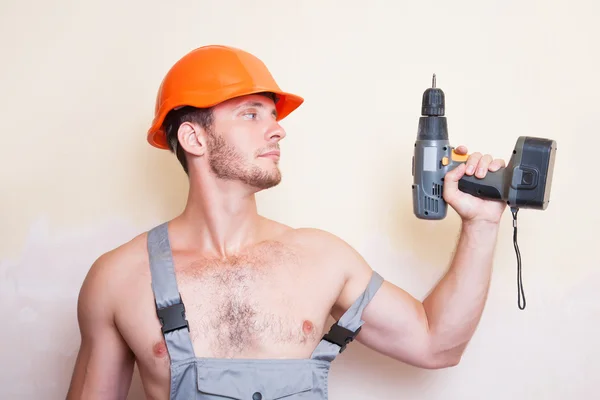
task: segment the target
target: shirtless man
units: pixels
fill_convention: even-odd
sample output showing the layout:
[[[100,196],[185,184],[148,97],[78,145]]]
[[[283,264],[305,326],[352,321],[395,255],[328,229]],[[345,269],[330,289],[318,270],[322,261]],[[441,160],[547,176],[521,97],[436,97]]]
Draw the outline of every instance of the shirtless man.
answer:
[[[226,359],[307,359],[330,328],[325,324],[330,314],[337,320],[365,290],[374,272],[353,248],[336,236],[317,229],[296,229],[258,215],[254,193],[279,184],[279,142],[287,136],[279,121],[302,103],[302,98],[280,91],[261,62],[241,50],[209,45],[190,53],[171,69],[159,91],[154,124],[147,139],[156,147],[174,150],[190,180],[188,203],[182,213],[168,222],[168,237],[178,287],[184,306],[195,357]],[[479,323],[488,291],[499,224],[505,206],[502,202],[484,201],[459,191],[457,181],[466,173],[481,177],[504,166],[504,162],[474,152],[466,163],[446,175],[443,196],[462,219],[460,237],[447,273],[422,303],[390,282],[384,280],[362,315],[364,326],[355,339],[376,351],[410,365],[431,369],[456,366]],[[149,265],[148,232],[100,256],[90,269],[81,289],[77,308],[82,341],[67,399],[124,399],[129,391],[134,366],[137,362],[147,399],[173,399],[169,354],[157,315]],[[212,103],[204,113],[180,106]],[[463,145],[456,151],[468,154]]]

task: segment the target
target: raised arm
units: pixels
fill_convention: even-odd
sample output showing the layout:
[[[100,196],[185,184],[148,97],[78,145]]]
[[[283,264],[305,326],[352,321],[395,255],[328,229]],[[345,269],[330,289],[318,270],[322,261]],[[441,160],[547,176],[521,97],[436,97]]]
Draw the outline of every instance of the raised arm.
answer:
[[[104,255],[95,262],[88,273],[80,291],[77,310],[78,319],[81,336],[81,343],[66,400],[95,399],[126,399],[131,382],[134,364],[134,358],[127,345],[122,338],[114,323],[111,287],[111,281],[115,279],[111,274],[113,260],[108,255]]]
[[[397,286],[385,281],[362,315],[365,324],[356,340],[381,353],[414,366],[433,369],[453,366],[458,363],[480,320],[488,292],[499,223],[505,205],[499,202],[485,201],[458,191],[457,181],[465,174],[466,166],[461,166],[445,176],[444,197],[462,218],[461,232],[454,256],[446,274],[423,301],[419,301]],[[346,269],[346,283],[333,311],[334,317],[339,318],[364,289],[373,271],[358,254],[348,246],[340,245],[337,256],[342,261]],[[483,177],[488,170],[496,170],[505,164],[500,160],[493,161],[490,156],[483,157],[478,152],[469,158],[467,164],[484,169],[475,176]],[[467,153],[462,146],[459,151]]]

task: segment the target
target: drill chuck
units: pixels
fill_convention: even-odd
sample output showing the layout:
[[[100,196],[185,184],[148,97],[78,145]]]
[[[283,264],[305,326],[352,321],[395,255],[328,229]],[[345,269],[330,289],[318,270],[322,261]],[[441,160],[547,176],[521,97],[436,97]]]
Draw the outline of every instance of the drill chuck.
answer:
[[[445,115],[445,96],[443,91],[436,87],[436,76],[434,73],[432,83],[432,88],[428,88],[423,94],[422,98],[421,115],[419,122],[417,137],[417,141],[426,140],[434,140],[441,141],[448,140],[448,136],[447,121]]]
[[[434,73],[432,81],[432,87],[427,89],[423,94],[422,102],[422,106],[421,115],[429,117],[437,117],[444,116],[445,112],[445,97],[444,92],[440,89],[436,87],[436,76]]]

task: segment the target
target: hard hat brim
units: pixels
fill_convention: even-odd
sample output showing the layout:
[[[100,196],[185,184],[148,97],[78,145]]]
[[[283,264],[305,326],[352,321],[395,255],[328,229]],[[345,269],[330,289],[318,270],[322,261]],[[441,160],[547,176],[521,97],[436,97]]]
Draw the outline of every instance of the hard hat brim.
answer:
[[[265,88],[257,87],[250,90],[244,88],[241,90],[234,88],[227,93],[223,94],[223,89],[220,90],[220,98],[215,99],[215,95],[208,93],[198,93],[193,91],[185,93],[178,93],[177,100],[166,99],[159,107],[160,111],[156,116],[151,127],[147,133],[147,142],[154,147],[161,149],[169,149],[164,129],[162,125],[167,114],[172,110],[179,107],[187,106],[191,106],[199,108],[206,108],[214,106],[228,100],[241,96],[267,92],[276,94],[278,98],[276,105],[277,115],[277,121],[282,120],[299,107],[305,101],[302,97],[294,94],[270,88]]]

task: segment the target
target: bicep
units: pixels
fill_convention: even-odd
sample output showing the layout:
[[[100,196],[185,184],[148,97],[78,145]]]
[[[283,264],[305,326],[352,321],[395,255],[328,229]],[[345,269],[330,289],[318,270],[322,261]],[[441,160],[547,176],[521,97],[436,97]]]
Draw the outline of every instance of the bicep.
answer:
[[[105,279],[105,271],[100,270],[102,266],[95,264],[90,270],[82,286],[78,299],[77,314],[81,338],[80,348],[75,364],[71,383],[67,399],[92,398],[116,398],[125,399],[129,389],[133,372],[134,360],[132,353],[120,334],[114,322],[108,286]]]
[[[426,367],[432,367],[430,337],[427,317],[423,304],[407,292],[385,280],[363,312],[362,319],[365,323],[356,338],[357,341],[378,352],[395,359],[415,366]],[[344,255],[339,255],[345,266],[346,280],[342,290],[332,310],[332,315],[337,321],[365,290],[373,273],[372,269],[362,257],[353,249],[345,248]]]
[[[422,303],[405,291],[389,282],[385,281],[364,311],[362,318],[365,322],[357,340],[366,346],[385,355],[414,366],[429,368],[433,367],[430,337],[427,316]]]

